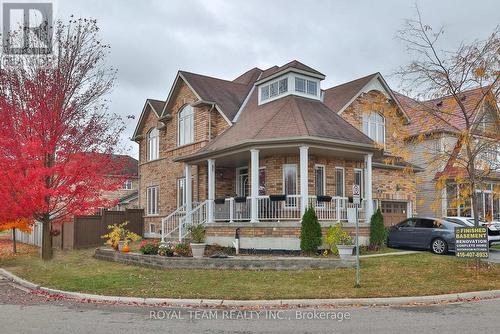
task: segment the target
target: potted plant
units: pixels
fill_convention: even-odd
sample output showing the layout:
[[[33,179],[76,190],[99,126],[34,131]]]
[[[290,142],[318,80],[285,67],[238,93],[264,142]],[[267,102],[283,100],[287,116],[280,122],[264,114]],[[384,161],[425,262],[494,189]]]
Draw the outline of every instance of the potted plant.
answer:
[[[204,242],[205,240],[205,227],[202,225],[193,225],[189,227],[189,230],[191,234],[191,238],[192,242],[190,243],[192,254],[194,258],[203,258],[206,245]]]
[[[336,246],[337,248],[340,259],[348,259],[352,256],[354,247],[352,238],[351,237],[347,232],[343,231],[344,232],[340,237],[338,242]]]
[[[125,222],[121,224],[115,224],[106,226],[111,231],[101,237],[107,239],[106,244],[110,246],[116,250],[123,251],[124,246],[128,246],[124,248],[129,251],[130,249],[127,243],[131,241],[136,241],[141,238],[138,234],[131,232],[125,228],[129,221],[125,221]]]
[[[352,256],[353,247],[353,241],[349,234],[343,229],[341,223],[329,227],[325,236],[324,241],[327,245],[329,249],[332,254],[338,254],[341,259],[346,259]]]

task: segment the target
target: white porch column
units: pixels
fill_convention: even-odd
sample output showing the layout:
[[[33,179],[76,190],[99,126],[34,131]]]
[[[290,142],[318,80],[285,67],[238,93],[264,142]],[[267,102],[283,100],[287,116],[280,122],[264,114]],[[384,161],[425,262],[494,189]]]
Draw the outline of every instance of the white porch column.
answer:
[[[300,183],[301,205],[301,216],[304,214],[308,206],[308,150],[308,146],[302,146],[299,148],[300,152]]]
[[[370,153],[365,156],[365,166],[366,170],[365,177],[365,188],[366,210],[366,216],[367,222],[369,222],[373,213],[372,180],[372,158],[373,154]]]
[[[207,222],[209,223],[213,223],[214,221],[214,210],[215,188],[215,160],[213,159],[209,159],[207,160],[208,166],[208,191]]]
[[[251,157],[251,211],[250,209],[251,216],[250,222],[254,223],[258,222],[258,206],[259,184],[259,150],[255,149],[250,149]]]
[[[185,195],[186,213],[188,213],[192,211],[192,180],[191,165],[189,164],[185,164]],[[187,215],[186,217],[188,225],[189,224],[191,223],[191,215]]]

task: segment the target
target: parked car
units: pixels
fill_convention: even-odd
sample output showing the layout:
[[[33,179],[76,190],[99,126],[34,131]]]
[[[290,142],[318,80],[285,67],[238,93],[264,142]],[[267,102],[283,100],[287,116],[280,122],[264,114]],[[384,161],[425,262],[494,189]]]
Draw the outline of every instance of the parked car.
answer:
[[[496,244],[500,244],[500,222],[487,222],[483,220],[479,220],[480,226],[488,228],[488,236],[489,246]],[[459,223],[459,222],[463,223],[467,226],[474,227],[474,219],[469,217],[464,217],[450,216],[448,217],[444,217],[443,219],[453,222]]]
[[[455,239],[454,235],[456,227],[468,226],[464,223],[458,223],[436,218],[422,217],[416,217],[407,219],[398,224],[391,226],[389,232],[387,243],[389,247],[406,247],[420,249],[429,249],[436,254],[445,254],[449,251],[454,251],[455,247]]]

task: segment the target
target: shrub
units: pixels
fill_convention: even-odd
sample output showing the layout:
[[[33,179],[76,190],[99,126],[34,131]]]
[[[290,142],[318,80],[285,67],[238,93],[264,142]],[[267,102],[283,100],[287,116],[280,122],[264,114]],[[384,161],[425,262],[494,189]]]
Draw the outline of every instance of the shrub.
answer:
[[[154,255],[158,254],[159,248],[159,244],[157,240],[145,240],[140,243],[140,252],[143,254],[150,255]]]
[[[118,246],[118,241],[125,241],[125,244],[128,244],[129,241],[138,241],[141,237],[137,234],[129,231],[126,227],[128,225],[128,221],[121,224],[115,224],[106,226],[110,231],[110,232],[100,237],[106,239],[107,239],[106,244],[114,248]]]
[[[177,245],[176,243],[174,250],[175,254],[179,255],[180,256],[190,256],[190,245],[187,243],[178,243]]]
[[[191,234],[191,238],[194,244],[195,243],[203,243],[205,240],[205,228],[203,225],[199,224],[200,225],[192,225],[187,229],[189,230]]]
[[[326,234],[324,238],[325,243],[327,244],[332,254],[338,254],[337,245],[352,245],[353,241],[350,235],[342,228],[342,223],[337,224],[329,227]]]
[[[375,214],[371,217],[370,226],[370,248],[376,250],[386,243],[388,232],[384,225],[384,221],[383,216],[379,207]]]
[[[301,226],[300,239],[300,244],[301,250],[307,253],[313,253],[317,252],[318,248],[321,244],[322,240],[321,225],[320,225],[314,209],[311,207],[309,207],[304,214],[302,218]]]
[[[158,250],[158,255],[163,256],[171,257],[174,256],[175,248],[176,244],[175,244],[171,242],[166,242],[168,243],[163,243],[159,245]]]

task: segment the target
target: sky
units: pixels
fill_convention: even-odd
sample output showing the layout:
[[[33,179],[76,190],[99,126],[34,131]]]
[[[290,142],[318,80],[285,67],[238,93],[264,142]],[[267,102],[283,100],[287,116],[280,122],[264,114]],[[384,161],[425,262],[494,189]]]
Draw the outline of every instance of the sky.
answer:
[[[138,145],[130,140],[147,97],[165,101],[178,69],[231,80],[248,69],[255,67],[265,69],[274,65],[281,65],[296,59],[324,73],[326,77],[322,84],[323,89],[379,71],[394,90],[398,88],[398,79],[389,75],[412,60],[403,43],[395,38],[396,30],[401,29],[406,19],[415,17],[415,3],[419,7],[425,22],[434,27],[444,26],[445,32],[441,47],[454,50],[460,43],[486,38],[500,23],[500,0],[459,1],[455,0],[381,0],[377,1],[363,0],[350,1],[330,0],[301,1],[266,0],[56,0],[56,18],[67,20],[72,13],[77,17],[91,17],[98,20],[102,39],[112,46],[108,61],[118,68],[118,79],[110,95],[110,110],[121,115],[135,115],[136,120],[127,120],[127,128],[123,135],[122,145],[128,154],[137,157]]]

